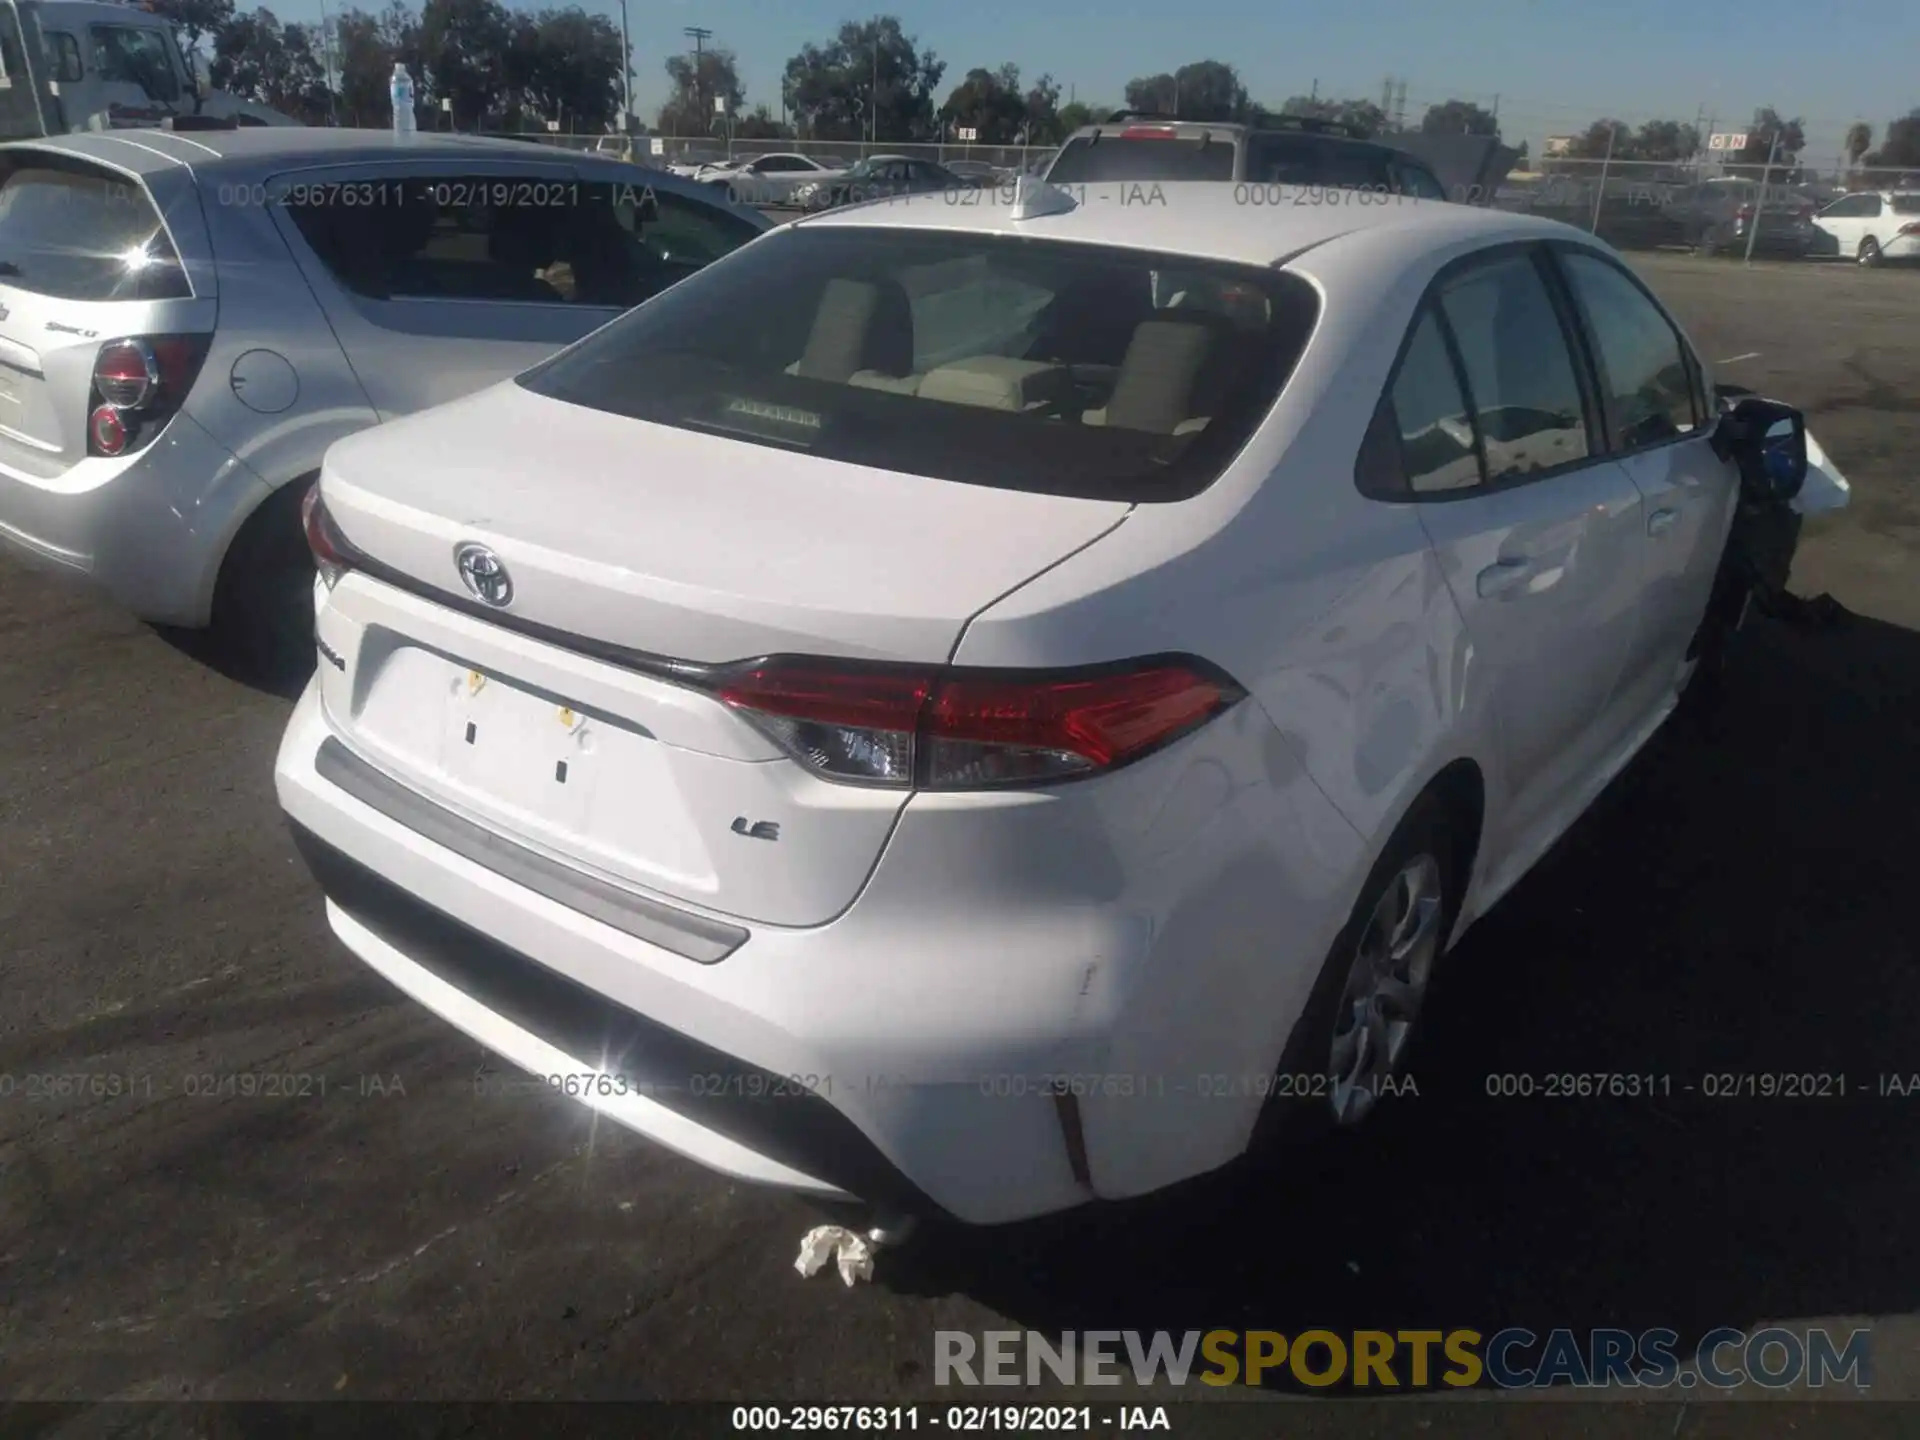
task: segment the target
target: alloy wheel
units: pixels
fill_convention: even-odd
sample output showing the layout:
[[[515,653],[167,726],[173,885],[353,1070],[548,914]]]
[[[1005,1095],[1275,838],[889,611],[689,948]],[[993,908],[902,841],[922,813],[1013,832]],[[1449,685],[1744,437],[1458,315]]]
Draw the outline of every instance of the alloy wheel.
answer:
[[[1336,1125],[1351,1126],[1365,1118],[1397,1070],[1423,1005],[1441,942],[1440,927],[1444,911],[1441,867],[1431,854],[1421,853],[1409,859],[1385,887],[1362,928],[1335,1016],[1329,1067],[1332,1084],[1329,1096]]]

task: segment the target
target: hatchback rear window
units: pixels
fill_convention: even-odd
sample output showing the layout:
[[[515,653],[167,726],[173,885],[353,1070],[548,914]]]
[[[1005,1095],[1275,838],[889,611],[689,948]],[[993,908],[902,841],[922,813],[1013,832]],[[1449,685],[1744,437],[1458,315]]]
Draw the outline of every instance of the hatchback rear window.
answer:
[[[1389,152],[1349,141],[1298,135],[1269,135],[1256,137],[1250,144],[1246,180],[1251,183],[1334,188],[1365,188],[1385,191],[1394,188]]]
[[[86,301],[144,301],[188,297],[191,293],[180,259],[146,190],[134,180],[80,163],[49,156],[16,157],[0,166],[0,284],[55,298]]]
[[[1267,412],[1292,372],[1319,312],[1316,293],[1299,278],[1268,269],[998,235],[924,233],[877,227],[812,227],[778,232],[677,286],[520,378],[532,392],[613,414],[894,472],[1030,492],[1147,502],[1183,499],[1217,478]]]
[[[1232,140],[1170,137],[1131,138],[1119,133],[1098,138],[1088,137],[1071,140],[1062,149],[1047,174],[1048,181],[1063,183],[1093,183],[1138,181],[1230,181],[1234,178],[1235,150]]]

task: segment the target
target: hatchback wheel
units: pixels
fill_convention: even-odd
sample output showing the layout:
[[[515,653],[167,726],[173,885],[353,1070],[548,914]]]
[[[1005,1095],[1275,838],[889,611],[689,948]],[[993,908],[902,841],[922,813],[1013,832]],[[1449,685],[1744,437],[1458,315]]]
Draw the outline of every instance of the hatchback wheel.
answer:
[[[216,639],[252,679],[274,682],[307,672],[314,665],[313,562],[300,521],[300,505],[309,484],[296,482],[281,487],[258,508],[236,537],[220,573],[214,604],[213,627]]]
[[[1880,248],[1873,236],[1861,239],[1857,253],[1857,261],[1860,265],[1869,267],[1876,266],[1881,262],[1882,256]]]
[[[1261,1129],[1274,1138],[1295,1139],[1360,1124],[1399,1083],[1459,901],[1449,816],[1431,795],[1418,803],[1387,846],[1326,963],[1288,1047]]]

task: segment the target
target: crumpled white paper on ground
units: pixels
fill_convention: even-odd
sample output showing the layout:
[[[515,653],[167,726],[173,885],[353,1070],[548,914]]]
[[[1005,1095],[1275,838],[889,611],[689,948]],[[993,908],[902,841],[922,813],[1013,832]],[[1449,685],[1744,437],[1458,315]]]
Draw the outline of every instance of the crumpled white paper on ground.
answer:
[[[873,1248],[867,1240],[850,1230],[839,1226],[827,1225],[813,1228],[803,1238],[794,1268],[804,1277],[810,1277],[819,1272],[831,1258],[835,1260],[842,1282],[849,1288],[858,1281],[871,1279],[873,1267]]]

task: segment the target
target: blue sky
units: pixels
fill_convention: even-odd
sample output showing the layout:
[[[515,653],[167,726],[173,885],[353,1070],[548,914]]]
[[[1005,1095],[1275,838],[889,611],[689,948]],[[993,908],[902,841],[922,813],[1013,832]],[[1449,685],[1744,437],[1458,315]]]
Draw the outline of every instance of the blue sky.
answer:
[[[1497,94],[1504,132],[1514,141],[1570,132],[1607,113],[1629,121],[1716,113],[1727,130],[1764,103],[1807,118],[1809,162],[1831,165],[1848,123],[1863,118],[1876,127],[1920,104],[1920,7],[1883,0],[1850,0],[1829,10],[1784,0],[1740,0],[1733,4],[1639,0],[1578,4],[1563,0],[1340,0],[1310,5],[1270,0],[1037,0],[958,0],[941,4],[905,0],[881,8],[949,63],[942,93],[974,66],[1016,62],[1028,78],[1047,71],[1085,102],[1116,104],[1128,79],[1210,57],[1233,63],[1255,98],[1274,105],[1319,83],[1321,94],[1378,98],[1388,74],[1404,79],[1410,116],[1453,95],[1490,105]],[[701,25],[715,32],[710,45],[735,51],[749,102],[778,106],[780,72],[804,41],[828,39],[841,21],[876,13],[822,0],[627,0],[636,74],[635,108],[648,117],[668,93],[663,61],[684,46],[682,26]],[[580,0],[588,8],[619,16],[618,0]]]

